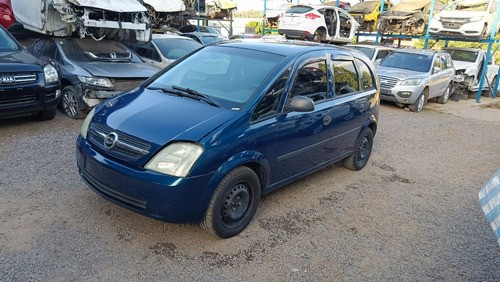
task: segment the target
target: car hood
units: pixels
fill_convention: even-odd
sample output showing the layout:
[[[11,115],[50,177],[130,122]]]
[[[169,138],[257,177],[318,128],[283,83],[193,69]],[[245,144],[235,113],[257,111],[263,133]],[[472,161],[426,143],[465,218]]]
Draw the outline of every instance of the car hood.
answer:
[[[490,14],[489,13],[485,11],[461,11],[455,10],[451,11],[445,10],[446,11],[441,11],[438,15],[441,17],[445,18],[449,18],[466,19],[474,17],[486,17]]]
[[[155,74],[159,69],[150,65],[146,63],[138,63],[116,62],[79,62],[78,65],[83,68],[87,71],[93,76],[115,78],[148,78]]]
[[[133,91],[106,101],[94,117],[101,122],[116,130],[132,135],[156,145],[155,147],[159,148],[173,140],[180,140],[198,142],[205,136],[232,118],[239,114],[239,112],[212,106],[203,102],[184,97],[180,97],[162,93],[154,90],[149,90],[141,87]]]
[[[461,61],[453,60],[453,64],[456,70],[461,70],[466,69],[468,68],[476,65],[475,62],[471,62]]]
[[[185,11],[186,8],[184,3],[183,0],[167,0],[169,1],[161,0],[142,0],[144,3],[150,6],[157,12],[176,12]]]
[[[89,7],[112,11],[117,12],[141,12],[146,11],[146,8],[139,3],[138,1],[134,0],[122,0],[118,1],[110,0],[98,0],[100,1],[92,0],[65,0],[78,6]]]
[[[0,69],[5,70],[8,72],[15,72],[26,71],[33,72],[31,71],[39,72],[43,69],[41,68],[40,63],[36,58],[26,51],[22,51],[10,52],[4,52],[0,53]]]
[[[400,80],[402,80],[410,78],[423,78],[428,77],[428,74],[426,73],[414,71],[389,67],[379,66],[376,68],[376,72],[378,76],[384,76],[397,78]]]

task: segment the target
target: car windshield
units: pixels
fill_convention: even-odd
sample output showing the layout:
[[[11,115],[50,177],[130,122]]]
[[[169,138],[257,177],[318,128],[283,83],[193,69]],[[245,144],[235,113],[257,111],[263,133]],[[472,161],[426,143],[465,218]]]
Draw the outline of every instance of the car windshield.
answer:
[[[458,50],[454,50],[448,49],[449,50],[445,50],[451,55],[452,60],[468,62],[475,62],[477,58],[478,54],[478,52],[476,51]]]
[[[458,1],[454,3],[447,7],[447,10],[451,10],[470,11],[487,11],[488,5],[487,1],[477,1],[476,3],[472,3],[469,1]]]
[[[0,28],[0,51],[5,52],[7,52],[18,51],[22,49],[17,43],[17,42],[10,37],[4,29]]]
[[[370,59],[372,59],[375,52],[375,49],[373,48],[358,46],[348,46],[351,48],[359,51],[363,53]]]
[[[387,67],[402,69],[420,72],[429,72],[431,65],[433,56],[429,54],[418,54],[402,52],[394,52],[390,54],[380,62],[380,66]]]
[[[141,62],[141,60],[134,56],[131,51],[121,44],[112,40],[95,41],[94,39],[74,39],[60,40],[59,42],[66,56],[71,60],[84,62],[95,61],[120,62]]]
[[[376,7],[380,2],[381,1],[364,1],[356,4],[349,9],[349,13],[369,13],[373,12]]]
[[[204,94],[226,108],[236,110],[240,110],[274,68],[285,58],[283,56],[259,51],[218,46],[208,46],[191,55],[164,73],[146,87],[152,89],[173,89],[173,86],[185,88]]]
[[[193,40],[169,38],[159,38],[157,39],[153,39],[163,55],[165,57],[170,60],[174,60],[178,59],[186,54],[191,52],[201,47],[201,44]]]

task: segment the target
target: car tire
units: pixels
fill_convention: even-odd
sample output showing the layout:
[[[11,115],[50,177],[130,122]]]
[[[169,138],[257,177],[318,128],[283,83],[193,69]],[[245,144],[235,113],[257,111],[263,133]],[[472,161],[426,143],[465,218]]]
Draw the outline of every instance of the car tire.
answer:
[[[46,110],[39,112],[35,115],[35,119],[39,121],[42,121],[51,120],[55,117],[56,113],[56,108],[53,109],[47,110]]]
[[[215,190],[209,203],[208,207],[201,225],[208,233],[220,238],[229,238],[237,235],[245,229],[252,219],[257,209],[259,202],[261,193],[260,180],[254,171],[247,167],[241,166],[231,171],[224,177]]]
[[[317,29],[314,34],[312,40],[312,41],[316,42],[321,43],[322,39],[322,34],[319,29]]]
[[[450,84],[445,91],[445,93],[443,93],[443,95],[437,98],[436,101],[441,104],[446,104],[448,100],[451,95],[451,91],[452,85]]]
[[[80,99],[77,94],[75,88],[72,86],[67,86],[63,88],[61,102],[61,107],[64,114],[73,119],[81,119],[85,117],[85,112],[81,109],[80,104]]]
[[[370,157],[373,145],[373,133],[370,128],[366,128],[359,137],[356,142],[353,154],[343,160],[343,165],[347,168],[356,171],[358,171],[365,167]]]
[[[428,90],[424,90],[416,100],[414,103],[409,105],[408,108],[413,112],[421,112],[426,102],[426,91]]]

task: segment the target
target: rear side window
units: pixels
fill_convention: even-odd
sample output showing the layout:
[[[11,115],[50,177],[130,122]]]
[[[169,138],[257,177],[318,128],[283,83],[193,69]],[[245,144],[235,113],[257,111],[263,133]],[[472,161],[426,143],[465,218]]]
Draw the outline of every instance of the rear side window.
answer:
[[[360,74],[361,87],[362,91],[366,91],[369,90],[374,89],[375,81],[373,74],[370,70],[370,69],[362,60],[356,59],[356,63],[357,63]]]
[[[332,60],[334,72],[333,78],[334,76],[335,96],[343,95],[359,91],[360,90],[357,72],[353,61],[349,60]]]
[[[285,12],[288,13],[293,13],[300,14],[309,12],[309,11],[313,10],[313,8],[309,6],[292,6]]]

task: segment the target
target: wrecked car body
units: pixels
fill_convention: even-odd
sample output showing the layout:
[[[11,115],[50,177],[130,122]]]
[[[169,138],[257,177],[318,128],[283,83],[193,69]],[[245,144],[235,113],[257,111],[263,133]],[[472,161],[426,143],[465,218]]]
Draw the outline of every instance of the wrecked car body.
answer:
[[[211,19],[230,19],[233,11],[237,8],[237,4],[235,0],[185,0],[187,6],[186,12],[190,15],[203,16],[207,17]]]
[[[447,52],[450,53],[456,70],[454,80],[457,90],[466,95],[470,92],[477,91],[478,89],[478,85],[482,75],[484,63],[486,59],[486,51],[481,49],[469,48],[457,48],[452,47],[443,49]],[[490,57],[487,67],[486,77],[484,83],[484,88],[494,89],[498,72],[500,66],[496,64],[493,57]]]
[[[381,2],[382,1],[363,1],[356,4],[350,8],[349,12],[356,20],[360,25],[357,31],[362,31],[371,32],[377,30],[378,26]],[[387,11],[393,6],[388,1],[384,1],[383,11]]]
[[[425,33],[426,23],[428,22],[431,3],[431,0],[404,0],[396,5],[388,11],[380,14],[381,21],[380,28],[380,33],[398,33],[408,35],[417,35]]]
[[[161,0],[141,0],[141,3],[147,8],[150,22],[154,30],[159,30],[163,31],[169,29],[169,27],[173,27],[177,28],[182,26],[180,14],[186,10],[186,6],[183,0],[171,0],[167,1]]]
[[[103,0],[96,1],[94,0],[16,0],[11,3],[16,19],[22,24],[24,28],[36,32],[59,37],[67,37],[76,36],[82,38],[91,37],[97,40],[104,38],[128,38],[141,41],[149,41],[151,32],[149,21],[145,7],[135,0],[123,0],[119,1]]]

